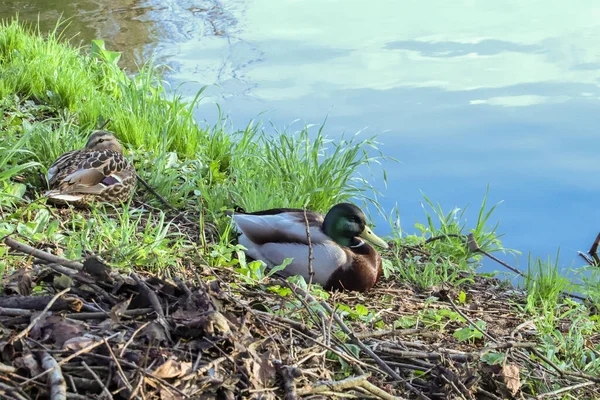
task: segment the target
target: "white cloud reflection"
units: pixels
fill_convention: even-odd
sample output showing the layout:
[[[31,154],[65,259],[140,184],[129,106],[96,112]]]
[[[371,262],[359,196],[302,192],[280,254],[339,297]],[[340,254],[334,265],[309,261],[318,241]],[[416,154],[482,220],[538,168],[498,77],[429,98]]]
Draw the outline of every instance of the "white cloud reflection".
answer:
[[[248,4],[243,16],[244,24],[241,35],[243,40],[253,43],[260,49],[272,42],[279,42],[281,47],[309,46],[315,49],[347,50],[342,54],[308,62],[285,51],[285,57],[297,62],[277,63],[282,49],[271,46],[265,56],[269,63],[254,63],[246,69],[245,78],[261,84],[254,94],[267,100],[277,100],[303,96],[316,92],[323,83],[342,89],[367,88],[381,90],[399,87],[433,87],[454,91],[504,87],[539,82],[555,82],[597,84],[600,77],[600,49],[597,45],[600,34],[600,3],[588,0],[574,5],[559,1],[509,1],[496,5],[486,1],[413,1],[381,0],[367,4],[362,1],[330,1],[316,0],[290,1],[254,0]],[[431,46],[441,47],[436,54],[430,52]],[[523,102],[517,101],[513,104],[520,107]],[[405,45],[394,48],[395,43]]]

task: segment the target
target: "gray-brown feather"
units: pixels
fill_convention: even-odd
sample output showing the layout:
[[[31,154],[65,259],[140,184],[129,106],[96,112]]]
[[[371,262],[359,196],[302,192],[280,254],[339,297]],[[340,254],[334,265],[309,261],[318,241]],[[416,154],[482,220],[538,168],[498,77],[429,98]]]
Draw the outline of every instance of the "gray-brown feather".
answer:
[[[125,202],[130,198],[135,187],[135,170],[132,164],[128,162],[122,154],[111,150],[91,151],[82,150],[78,151],[71,151],[60,156],[49,169],[48,183],[51,189],[49,193],[58,194],[82,194],[81,201],[75,202],[81,204],[89,202],[95,199],[104,202]],[[112,175],[118,175],[117,183],[104,185],[102,180]]]

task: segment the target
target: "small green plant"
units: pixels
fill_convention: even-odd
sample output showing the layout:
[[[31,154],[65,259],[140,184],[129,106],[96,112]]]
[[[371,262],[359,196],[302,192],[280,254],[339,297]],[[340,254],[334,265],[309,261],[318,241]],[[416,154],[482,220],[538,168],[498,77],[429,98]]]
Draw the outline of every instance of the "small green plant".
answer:
[[[527,311],[534,311],[540,308],[547,310],[552,310],[556,308],[562,295],[571,289],[571,285],[568,277],[561,273],[559,266],[559,251],[554,262],[549,258],[547,262],[543,262],[540,258],[534,259],[530,256],[528,261],[528,270],[523,280],[524,287],[527,292]]]
[[[456,330],[453,335],[457,340],[461,342],[466,341],[474,341],[478,339],[482,339],[484,334],[480,331],[486,331],[486,325],[485,321],[480,320],[475,322],[477,328],[471,326],[467,326]]]
[[[506,359],[506,355],[504,353],[496,352],[488,352],[481,356],[480,360],[485,363],[489,365],[500,365],[504,363]]]
[[[15,184],[11,180],[19,174],[23,172],[40,166],[40,163],[36,161],[32,161],[20,162],[26,157],[31,158],[35,158],[35,154],[29,150],[25,148],[29,139],[29,135],[25,135],[10,147],[0,146],[0,184],[4,190],[5,189]],[[5,192],[3,190],[0,193]]]

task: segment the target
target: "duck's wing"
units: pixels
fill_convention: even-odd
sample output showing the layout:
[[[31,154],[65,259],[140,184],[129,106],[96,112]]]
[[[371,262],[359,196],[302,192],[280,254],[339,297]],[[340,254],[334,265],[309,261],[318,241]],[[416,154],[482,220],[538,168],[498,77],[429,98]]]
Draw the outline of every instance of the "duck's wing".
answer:
[[[312,255],[312,269],[314,273],[312,280],[313,283],[326,284],[331,274],[339,268],[347,268],[351,260],[348,253],[343,249],[332,241],[321,243],[316,243],[312,245],[313,253],[309,254],[309,246],[299,243],[292,243],[286,242],[280,243],[270,242],[263,244],[257,244],[249,240],[245,235],[241,235],[238,242],[247,249],[246,254],[254,259],[264,261],[270,269],[271,268],[282,264],[286,258],[292,259],[291,263],[283,270],[277,273],[285,277],[296,275],[302,275],[308,283],[310,278],[309,261],[309,255]]]
[[[48,184],[51,188],[57,184],[64,176],[68,175],[69,171],[73,169],[73,167],[77,165],[85,158],[82,152],[78,150],[74,150],[63,154],[55,160],[48,170],[47,176],[47,180]]]
[[[296,210],[270,214],[247,214],[237,213],[232,216],[241,234],[245,236],[254,243],[260,245],[268,243],[290,243],[304,245],[308,245],[308,239],[306,223],[303,210]],[[306,212],[309,228],[311,243],[316,244],[332,240],[324,234],[321,227],[323,222],[323,218],[320,214],[312,212]]]
[[[126,178],[131,174],[132,168],[122,154],[110,151],[99,151],[93,152],[85,153],[85,157],[77,156],[79,162],[77,166],[71,169],[69,175],[60,174],[60,171],[53,176],[56,188],[45,194],[50,197],[70,201],[77,199],[83,194],[99,194],[103,192],[113,185],[122,185]],[[63,159],[63,166],[69,159]],[[71,161],[76,161],[72,158],[76,156],[70,156]]]

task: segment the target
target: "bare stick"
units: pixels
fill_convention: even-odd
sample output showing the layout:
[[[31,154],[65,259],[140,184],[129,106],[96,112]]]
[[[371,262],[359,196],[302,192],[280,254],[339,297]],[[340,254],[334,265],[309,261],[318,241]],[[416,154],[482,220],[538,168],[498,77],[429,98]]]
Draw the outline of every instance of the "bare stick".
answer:
[[[31,398],[25,394],[21,388],[17,388],[10,385],[6,384],[0,382],[0,395],[7,396],[12,396],[10,397],[6,397],[6,399],[10,399],[10,400],[14,399],[19,400],[31,400]]]
[[[109,122],[110,124],[111,120],[110,118],[108,119],[102,124],[100,128],[97,129],[99,130],[103,130],[108,124]]]
[[[143,324],[137,329],[135,330],[130,338],[125,344],[121,350],[119,354],[119,357],[123,357],[124,353],[127,348],[133,341],[137,334],[147,326],[151,321],[148,321]]]
[[[88,372],[102,388],[102,391],[106,394],[109,399],[112,399],[113,397],[111,393],[106,386],[102,381],[98,375],[84,362],[82,360],[81,364]]]
[[[403,335],[412,335],[421,333],[424,331],[421,329],[391,329],[389,330],[383,330],[369,331],[360,333],[356,333],[355,336],[360,339],[365,339],[396,335],[398,336]]]
[[[161,195],[153,188],[142,178],[136,173],[137,180],[150,192],[162,203],[168,208],[173,211],[178,211],[178,209],[173,206]]]
[[[477,388],[477,392],[476,393],[480,394],[493,400],[503,400],[503,399],[483,389],[479,388]]]
[[[107,312],[100,312],[90,312],[80,313],[66,314],[65,317],[71,319],[79,320],[98,319],[106,319],[111,315]],[[138,309],[126,310],[120,313],[121,316],[126,316],[133,317],[148,314],[153,312],[155,310],[152,308],[142,308]]]
[[[6,245],[16,250],[30,255],[36,258],[53,263],[58,264],[81,271],[84,265],[78,262],[69,260],[55,256],[51,254],[34,248],[28,245],[15,240],[7,236],[4,241]]]
[[[0,315],[7,316],[31,316],[33,312],[32,310],[28,309],[8,308],[0,307]]]
[[[103,340],[109,352],[109,353],[116,365],[121,379],[128,389],[130,392],[132,389],[132,387],[123,371],[119,362],[106,338],[103,338]]]
[[[312,283],[313,279],[315,273],[313,269],[313,250],[311,238],[310,233],[310,229],[307,214],[306,207],[303,211],[304,215],[304,218],[306,230],[306,234],[308,243],[309,250],[308,255],[308,267],[309,275],[308,288],[310,288]]]
[[[38,314],[30,323],[25,329],[15,336],[9,340],[10,345],[11,344],[28,334],[31,329],[37,324],[48,311],[52,306],[56,300],[64,294],[71,290],[67,288],[60,292],[55,295],[49,302],[43,311]]]
[[[16,373],[17,369],[15,367],[6,365],[7,364],[0,363],[0,373],[8,374],[11,373]]]
[[[480,248],[475,238],[473,233],[469,233],[467,237],[467,245],[470,251],[475,252],[479,252],[507,268],[508,269],[522,277],[524,277],[524,274],[522,272],[506,263]]]
[[[589,386],[593,385],[596,383],[589,381],[585,382],[582,382],[571,386],[565,387],[563,387],[551,392],[543,393],[537,396],[536,399],[537,400],[549,397],[553,397],[558,395],[569,391],[578,389]]]
[[[522,272],[499,259],[484,250],[480,248],[473,234],[471,232],[468,236],[467,244],[469,249],[473,252],[477,252],[481,253],[515,273],[522,277],[526,277]],[[562,294],[580,300],[586,300],[586,298],[580,296],[575,294],[568,293],[563,291]]]
[[[66,382],[63,376],[62,372],[57,363],[55,359],[46,352],[41,353],[41,364],[43,368],[52,370],[48,377],[47,381],[50,391],[50,396],[51,400],[66,400],[67,396],[66,392],[67,392]]]
[[[373,395],[385,400],[404,400],[405,398],[394,396],[388,393],[372,384],[367,380],[367,376],[361,376],[348,378],[340,381],[324,382],[311,387],[301,389],[297,392],[300,396],[304,396],[310,394],[324,393],[332,391],[341,392],[350,389],[362,388],[364,389]]]
[[[185,398],[189,398],[191,397],[180,389],[171,384],[164,379],[154,375],[146,370],[146,368],[123,359],[119,359],[120,363],[139,372],[140,374],[153,379],[159,382],[159,383],[176,392],[180,395]],[[112,360],[110,357],[98,354],[91,354],[89,355],[100,359],[111,361]]]

